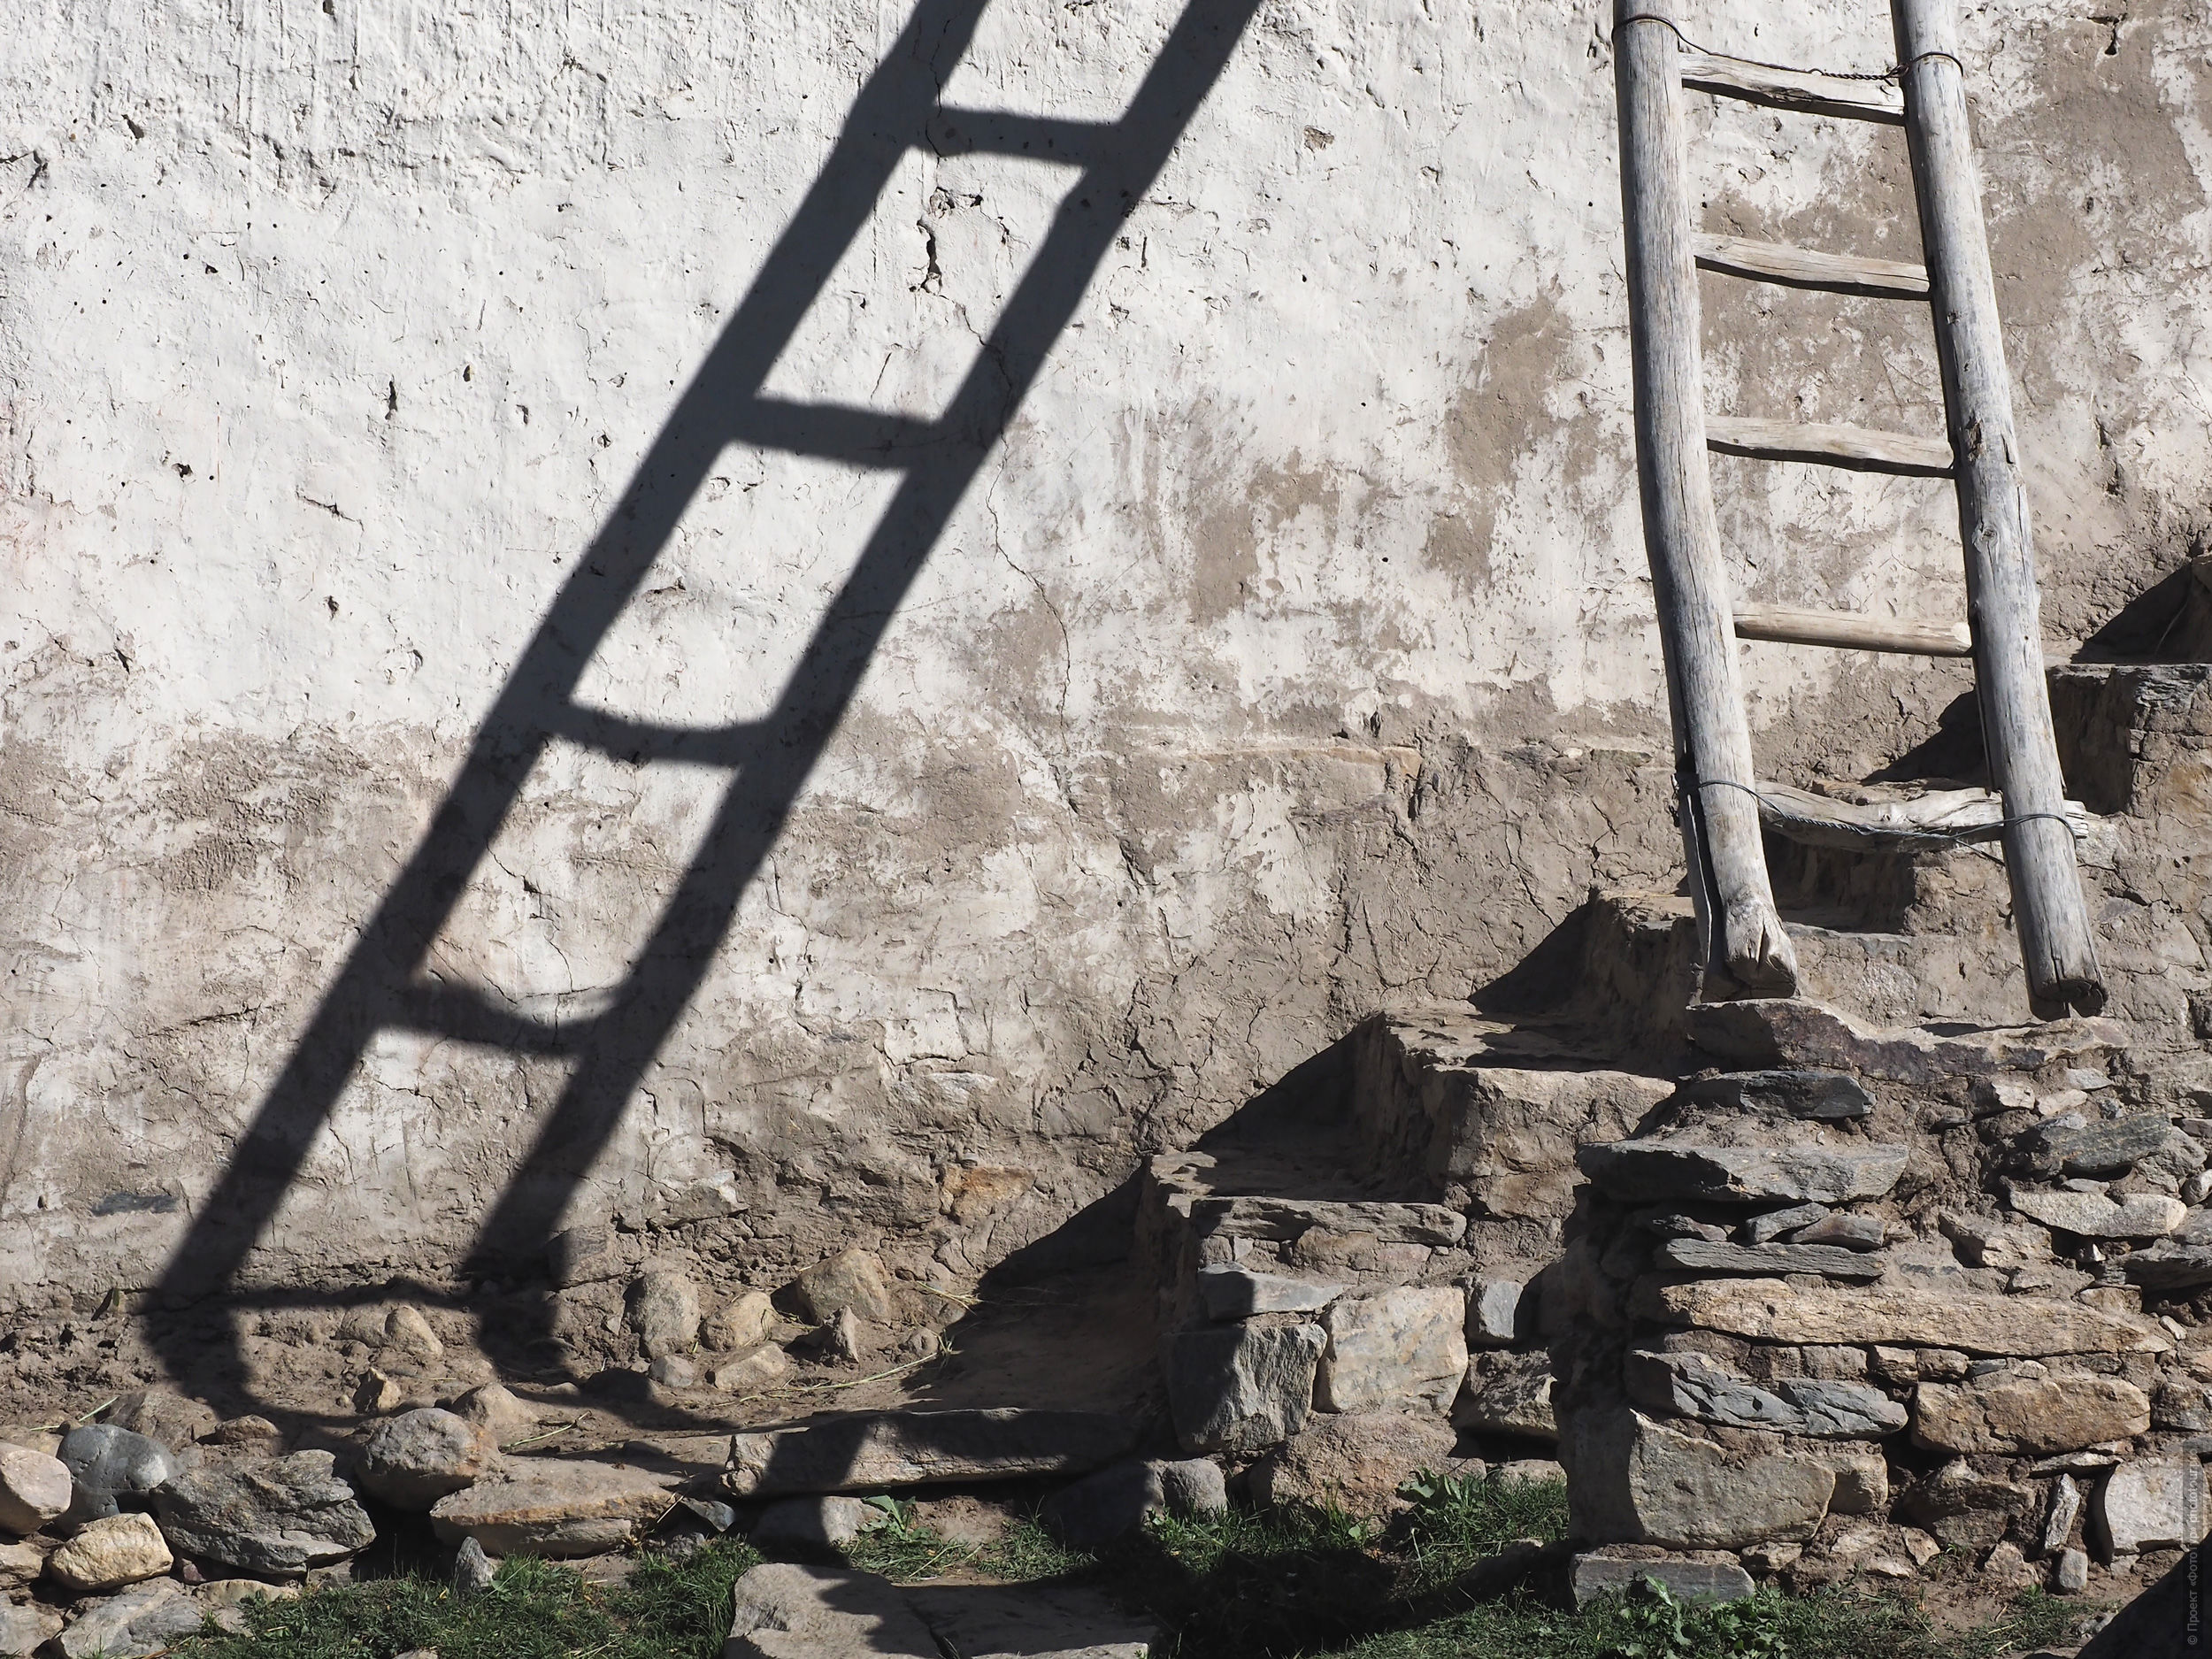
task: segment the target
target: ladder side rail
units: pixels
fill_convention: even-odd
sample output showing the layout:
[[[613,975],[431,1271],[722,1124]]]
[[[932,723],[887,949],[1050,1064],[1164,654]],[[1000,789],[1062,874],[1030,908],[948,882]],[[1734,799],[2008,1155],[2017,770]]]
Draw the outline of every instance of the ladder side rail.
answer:
[[[2071,832],[2063,819],[2064,791],[2048,700],[2028,511],[1960,62],[1952,0],[1891,0],[1907,107],[1907,126],[1951,438],[1979,702],[1992,777],[2006,804],[2005,857],[2032,1005],[2039,1016],[2098,1011],[2106,1000]]]
[[[1677,35],[1655,0],[1617,0],[1615,45],[1640,490],[1674,726],[1680,818],[1703,950],[1706,997],[1790,995],[1798,986],[1794,954],[1776,909],[1763,852],[1748,734],[1706,453],[1698,287],[1685,175]]]

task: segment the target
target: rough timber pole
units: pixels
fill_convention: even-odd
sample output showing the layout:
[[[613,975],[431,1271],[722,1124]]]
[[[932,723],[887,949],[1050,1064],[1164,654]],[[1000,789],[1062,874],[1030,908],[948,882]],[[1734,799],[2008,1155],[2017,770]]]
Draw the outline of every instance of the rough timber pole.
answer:
[[[2046,683],[2030,527],[1959,58],[1952,0],[1892,0],[1905,99],[1906,119],[1952,443],[1979,701],[1989,764],[2009,822],[2002,841],[2032,1007],[2041,1016],[2098,1011],[2106,999],[2068,823]]]
[[[1639,467],[1643,518],[1671,696],[1682,826],[1704,953],[1706,999],[1793,995],[1798,987],[1794,955],[1774,905],[1763,845],[1728,594],[1713,509],[1704,425],[1698,280],[1684,173],[1677,37],[1667,23],[1665,0],[1617,0],[1615,45]]]

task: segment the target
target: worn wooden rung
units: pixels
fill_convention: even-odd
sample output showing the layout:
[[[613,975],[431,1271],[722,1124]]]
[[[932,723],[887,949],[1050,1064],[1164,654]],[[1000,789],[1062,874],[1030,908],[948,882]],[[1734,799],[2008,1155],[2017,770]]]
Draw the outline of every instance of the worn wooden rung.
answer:
[[[1762,824],[1770,831],[1798,844],[1856,849],[1924,849],[1966,842],[1987,842],[2001,838],[2005,813],[2001,797],[1987,789],[1930,790],[1911,798],[1847,801],[1763,780],[1756,785]],[[2064,801],[2060,810],[2077,841],[2089,835],[2091,818],[2080,802]]]
[[[1855,470],[1913,476],[1948,477],[1952,472],[1952,451],[1949,441],[1831,424],[1794,422],[1758,418],[1707,416],[1707,447],[1716,452],[1756,458],[1821,464]]]
[[[1745,603],[1734,606],[1734,632],[1742,639],[1889,653],[1947,657],[1964,657],[1972,656],[1971,633],[1967,623],[1942,624],[1881,618],[1851,613],[1811,611]]]
[[[1905,117],[1901,92],[1887,81],[1859,80],[1810,72],[1772,68],[1719,55],[1687,50],[1679,54],[1679,78],[1684,88],[1785,111],[1901,126]]]
[[[1930,282],[1924,265],[1811,250],[1742,238],[1700,234],[1694,240],[1695,261],[1701,268],[1733,276],[1790,287],[1868,297],[1928,298]]]

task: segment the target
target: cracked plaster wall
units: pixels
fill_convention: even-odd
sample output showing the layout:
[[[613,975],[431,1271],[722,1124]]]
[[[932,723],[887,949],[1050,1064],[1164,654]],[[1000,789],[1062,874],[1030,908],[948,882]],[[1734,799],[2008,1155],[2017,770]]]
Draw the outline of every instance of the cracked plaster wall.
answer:
[[[1578,4],[1264,6],[941,540],[703,982],[571,1212],[588,1220],[726,1168],[747,1205],[704,1239],[745,1263],[803,1263],[850,1235],[882,1239],[905,1270],[964,1276],[1048,1230],[1157,1148],[1191,1136],[1391,997],[1463,996],[1513,964],[1596,883],[1670,887],[1663,694],[1634,497],[1607,14]],[[25,0],[0,83],[0,1300],[149,1283],[456,771],[503,677],[792,212],[904,9],[847,4],[396,6]],[[1965,35],[2055,636],[2077,637],[2193,546],[2208,525],[2212,23],[2190,0],[2132,4],[2118,22],[2035,0],[1971,12]],[[640,718],[710,725],[767,708],[895,480],[733,446],[585,679],[590,702]],[[388,1033],[357,1069],[250,1271],[309,1282],[446,1274],[562,1079],[565,1063]],[[718,787],[704,768],[623,764],[556,744],[432,951],[432,970],[541,1018],[603,1004],[679,878]],[[964,369],[1073,175],[1037,161],[910,154],[769,378],[768,392],[932,415]],[[1720,459],[1715,474],[1739,590],[1769,601],[1954,615],[1963,602],[1943,487]],[[1936,372],[1921,312],[1706,280],[1711,408],[1937,430]],[[1896,134],[1691,101],[1701,214],[1710,228],[1905,257],[1916,243]],[[1762,763],[1781,776],[1861,772],[1920,737],[1966,683],[1956,667],[1747,647]],[[946,96],[1086,119],[1121,108],[1172,8],[998,0]],[[1691,32],[1754,57],[1878,69],[1889,52],[1877,4],[1694,5]]]

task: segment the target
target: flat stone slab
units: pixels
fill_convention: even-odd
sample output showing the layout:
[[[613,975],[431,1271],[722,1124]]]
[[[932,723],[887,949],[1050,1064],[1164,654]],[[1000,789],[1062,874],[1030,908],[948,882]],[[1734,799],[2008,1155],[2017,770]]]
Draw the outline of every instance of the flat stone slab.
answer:
[[[1148,1659],[1159,1631],[1148,1621],[1131,1617],[1099,1592],[1077,1586],[1026,1584],[995,1586],[918,1586],[903,1592],[908,1601],[949,1650],[965,1659]]]
[[[1577,1164],[1608,1196],[1634,1204],[1700,1201],[1733,1203],[1803,1202],[1838,1203],[1880,1197],[1892,1188],[1905,1169],[1909,1148],[1893,1144],[1809,1145],[1778,1148],[1720,1146],[1694,1141],[1649,1140],[1581,1147],[1576,1154]]]
[[[486,1479],[438,1500],[430,1511],[434,1529],[442,1541],[453,1545],[472,1537],[492,1555],[524,1555],[558,1558],[583,1557],[622,1548],[673,1505],[673,1479],[627,1465],[579,1459],[522,1458],[514,1460],[504,1477]]]
[[[2008,1189],[2007,1201],[2012,1210],[2055,1230],[2093,1239],[2134,1239],[2162,1237],[2175,1231],[2187,1216],[2187,1207],[2177,1198],[2160,1194],[2136,1194],[2116,1202],[2101,1194],[2015,1187]]]
[[[2130,1283],[2144,1289],[2160,1293],[2212,1285],[2212,1246],[2162,1242],[2127,1255],[2121,1263]]]
[[[2148,1432],[2151,1426],[2151,1402],[2140,1389],[2122,1379],[2100,1376],[2053,1376],[2038,1379],[1995,1378],[1963,1385],[1919,1383],[1913,1397],[1913,1440],[1922,1447],[1957,1453],[2039,1455],[2087,1448]]]
[[[1843,1248],[1814,1244],[1768,1243],[1748,1246],[1710,1242],[1694,1238],[1667,1240],[1655,1256],[1663,1268],[1704,1274],[1750,1277],[1770,1277],[1793,1273],[1818,1275],[1831,1279],[1865,1283],[1882,1278],[1886,1267],[1879,1258]]]
[[[1134,1445],[1137,1427],[1126,1418],[1107,1413],[996,1409],[968,1410],[871,1412],[733,1437],[723,1476],[725,1488],[740,1497],[845,1492],[871,1492],[949,1482],[1089,1471],[1124,1456]]]
[[[1684,1082],[1679,1091],[1680,1099],[1694,1104],[1743,1110],[1775,1110],[1809,1120],[1836,1121],[1862,1118],[1872,1113],[1874,1101],[1863,1086],[1846,1072],[1810,1069],[1768,1069],[1727,1073]]]
[[[1758,1429],[1822,1438],[1877,1439],[1906,1426],[1906,1409],[1870,1385],[1846,1380],[1787,1379],[1761,1386],[1726,1371],[1702,1355],[1630,1350],[1623,1371],[1629,1397],[1637,1405],[1658,1415],[1687,1417],[1728,1427]]]
[[[724,1659],[942,1659],[933,1631],[895,1586],[879,1576],[852,1570],[776,1563],[756,1567],[741,1577],[733,1589],[732,1624],[722,1650]]]
[[[1687,1034],[1694,1045],[1719,1059],[1747,1066],[1835,1069],[1867,1078],[1926,1086],[2003,1071],[2035,1072],[2054,1063],[2101,1065],[2108,1056],[2126,1046],[2127,1032],[2119,1023],[2105,1018],[2071,1018],[2028,1026],[1992,1028],[1966,1034],[1939,1035],[1917,1028],[1884,1029],[1867,1026],[1832,1009],[1803,999],[1765,999],[1692,1004],[1686,1011]]]
[[[1981,1356],[2037,1356],[2071,1353],[2169,1353],[2173,1341],[2155,1322],[2141,1316],[2107,1312],[2073,1302],[1904,1286],[1798,1289],[1778,1279],[1730,1279],[1667,1285],[1647,1278],[1638,1282],[1629,1299],[1631,1317],[1660,1324],[1699,1326],[1763,1341],[1798,1345],[1886,1345],[1954,1348]]]
[[[2170,1120],[2163,1116],[2145,1113],[2125,1118],[2044,1128],[2037,1137],[2046,1162],[2070,1176],[2108,1179],[2124,1174],[2142,1160],[2161,1150],[2176,1130]]]
[[[1316,1227],[1333,1233],[1371,1233],[1380,1241],[1448,1246],[1458,1243],[1466,1232],[1466,1217],[1440,1204],[1309,1201],[1250,1196],[1197,1198],[1189,1206],[1193,1229],[1202,1233],[1288,1241]]]
[[[1315,1311],[1328,1305],[1346,1290],[1346,1286],[1262,1272],[1235,1266],[1202,1268],[1196,1275],[1201,1299],[1210,1320],[1228,1321],[1267,1314]]]

